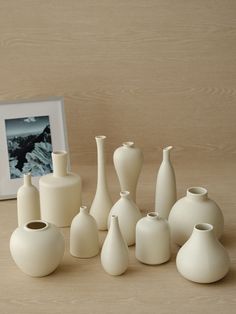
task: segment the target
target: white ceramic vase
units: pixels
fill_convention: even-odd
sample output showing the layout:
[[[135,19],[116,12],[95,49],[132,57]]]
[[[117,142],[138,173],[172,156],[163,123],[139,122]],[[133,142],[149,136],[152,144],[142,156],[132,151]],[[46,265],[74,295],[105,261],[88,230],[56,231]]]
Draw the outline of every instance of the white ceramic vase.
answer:
[[[133,142],[125,142],[122,146],[116,149],[113,155],[113,159],[116,172],[119,180],[120,186],[122,191],[129,191],[134,202],[136,202],[136,190],[139,177],[142,168],[143,160],[143,155],[140,149],[135,147]]]
[[[57,227],[45,221],[38,220],[28,222],[23,226],[18,227],[13,233],[10,240],[10,249],[12,257],[18,267],[25,273],[34,277],[43,277],[53,272],[58,266],[62,259],[65,248],[64,238]]]
[[[221,238],[220,237],[223,231],[224,224],[224,220],[223,215],[220,209],[216,203],[208,197],[206,189],[201,187],[192,187],[187,190],[187,195],[176,202],[172,208],[168,219],[171,230],[171,235],[173,242],[181,246],[187,241],[191,234],[195,224],[203,222],[209,223],[213,225],[217,238]]]
[[[24,174],[24,182],[22,186],[18,189],[17,194],[17,210],[18,222],[18,226],[24,225],[27,222],[31,220],[39,220],[40,218],[40,210],[39,193],[37,188],[32,184],[31,179],[31,175],[29,172],[28,174]]]
[[[143,218],[137,223],[136,230],[136,249],[135,247],[136,258],[143,263],[151,265],[161,264],[166,262],[170,259],[171,255],[170,236],[170,231],[169,226],[167,221],[163,219],[155,212],[147,213],[147,216]]]
[[[129,262],[129,255],[128,248],[127,244],[122,235],[119,226],[118,217],[112,214],[111,219],[111,224],[107,235],[104,242],[101,253],[101,262],[104,269],[107,273],[114,276],[123,274],[127,270]]]
[[[81,206],[79,214],[76,215],[72,221],[70,232],[70,252],[73,256],[81,258],[89,258],[95,256],[99,253],[99,238],[97,225],[95,219],[90,215],[86,206]]]
[[[158,172],[157,177],[156,185],[155,204],[155,210],[162,218],[167,219],[168,219],[169,214],[172,207],[176,201],[177,196],[176,195],[176,182],[174,169],[171,162],[170,157],[170,152],[172,148],[172,146],[170,146],[163,149],[163,159]]]
[[[90,209],[90,214],[95,218],[99,230],[107,230],[107,221],[110,210],[113,204],[110,195],[108,188],[106,175],[105,164],[105,150],[104,148],[106,136],[96,136],[95,138],[97,146],[97,186],[95,196]]]
[[[228,273],[230,262],[228,254],[224,247],[221,244],[216,237],[211,224],[203,223],[195,225],[192,234],[188,241],[181,247],[177,255],[176,262],[177,268],[181,275],[187,279],[195,282],[202,283],[211,283],[217,281],[221,279]]]
[[[63,151],[62,151],[52,153],[53,169],[53,173],[51,173],[41,177],[39,181],[40,196],[41,216],[42,219],[49,222],[54,224],[59,227],[63,227],[70,226],[73,218],[78,212],[81,205],[81,181],[80,176],[74,173],[67,172],[67,152]]]
[[[128,246],[136,244],[135,243],[135,236],[136,224],[142,217],[141,213],[139,209],[131,198],[130,193],[129,191],[122,191],[120,194],[120,199],[115,203],[110,212],[108,219],[108,229],[110,226],[111,218],[112,214],[118,216],[120,229],[123,236]]]

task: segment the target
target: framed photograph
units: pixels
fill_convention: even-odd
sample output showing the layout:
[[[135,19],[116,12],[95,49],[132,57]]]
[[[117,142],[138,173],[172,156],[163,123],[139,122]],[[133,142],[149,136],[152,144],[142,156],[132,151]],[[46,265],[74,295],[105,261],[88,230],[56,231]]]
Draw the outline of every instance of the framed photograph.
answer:
[[[18,188],[23,184],[23,174],[31,172],[33,183],[38,186],[39,177],[52,172],[52,164],[51,155],[52,151],[63,150],[68,151],[67,137],[64,112],[64,104],[62,98],[54,98],[52,99],[37,101],[27,101],[0,104],[0,199],[6,199],[15,198]]]

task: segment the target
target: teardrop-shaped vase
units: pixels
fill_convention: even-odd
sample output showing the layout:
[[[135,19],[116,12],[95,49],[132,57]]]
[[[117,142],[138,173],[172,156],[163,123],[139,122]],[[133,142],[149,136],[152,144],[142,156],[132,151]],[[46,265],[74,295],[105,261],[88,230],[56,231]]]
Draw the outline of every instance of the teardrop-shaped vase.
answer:
[[[107,182],[105,167],[105,153],[104,148],[106,136],[96,136],[95,138],[97,146],[97,186],[95,196],[90,209],[90,214],[95,218],[99,230],[107,230],[107,221],[110,210],[113,204],[109,192]]]
[[[101,262],[104,269],[107,273],[114,276],[123,274],[127,270],[129,262],[129,258],[128,247],[121,233],[119,226],[118,217],[112,214],[111,219],[111,224],[107,235],[104,242],[101,253]]]
[[[21,226],[31,220],[39,220],[40,218],[40,210],[39,193],[37,188],[32,184],[31,179],[31,175],[29,172],[28,174],[24,174],[24,182],[22,186],[18,189],[17,196],[17,210],[18,222],[18,226]]]
[[[134,245],[135,243],[135,236],[136,224],[142,217],[141,213],[139,209],[131,198],[130,193],[129,191],[122,191],[120,194],[120,199],[115,203],[110,212],[108,220],[108,227],[109,229],[110,225],[111,216],[114,215],[118,216],[120,229],[123,236],[126,241],[128,246]]]
[[[168,219],[169,214],[172,207],[176,201],[176,185],[175,174],[174,169],[171,163],[170,156],[170,152],[172,148],[172,146],[170,146],[163,149],[163,160],[161,164],[158,172],[156,184],[155,205],[155,210],[160,216],[161,217],[165,219]]]

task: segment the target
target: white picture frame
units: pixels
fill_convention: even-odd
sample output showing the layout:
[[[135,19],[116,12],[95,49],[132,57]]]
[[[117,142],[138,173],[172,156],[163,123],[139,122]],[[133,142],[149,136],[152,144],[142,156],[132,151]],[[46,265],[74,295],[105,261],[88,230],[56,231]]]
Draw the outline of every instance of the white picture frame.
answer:
[[[18,188],[22,185],[23,181],[22,177],[24,173],[32,172],[32,183],[38,187],[39,177],[52,171],[52,164],[49,160],[49,155],[51,159],[51,151],[58,151],[63,150],[68,152],[68,146],[66,126],[64,110],[64,103],[63,98],[51,98],[44,100],[40,100],[0,103],[0,200],[16,198]]]

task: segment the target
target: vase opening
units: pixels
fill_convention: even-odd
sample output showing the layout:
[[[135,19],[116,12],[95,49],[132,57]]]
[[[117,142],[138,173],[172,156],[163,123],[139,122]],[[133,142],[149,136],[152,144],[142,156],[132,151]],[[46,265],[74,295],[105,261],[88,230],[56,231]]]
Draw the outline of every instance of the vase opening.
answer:
[[[61,155],[62,156],[67,155],[67,152],[62,150],[63,151],[54,151],[53,154],[58,156]]]
[[[128,191],[121,191],[120,194],[121,197],[128,197],[130,194],[130,192]]]
[[[173,147],[174,146],[169,146],[167,147],[166,147],[162,150],[166,151],[170,151]]]
[[[202,199],[206,199],[207,195],[207,189],[206,189],[202,187],[191,187],[187,189],[187,196],[192,198],[201,200]]]
[[[199,231],[210,231],[214,228],[213,227],[211,224],[205,223],[199,223],[201,224],[196,224],[194,228]]]
[[[106,139],[106,136],[102,135],[97,135],[99,136],[95,136],[95,139],[102,139],[100,140]]]
[[[25,228],[29,230],[35,230],[33,231],[39,230],[43,230],[47,228],[49,226],[47,222],[38,220],[39,221],[35,220],[37,221],[31,221],[25,224]]]
[[[122,145],[125,147],[134,147],[134,142],[130,141],[126,141],[128,142],[124,142]]]
[[[154,212],[151,212],[147,214],[147,217],[150,219],[154,220],[155,218],[155,220],[160,218],[158,213]]]

